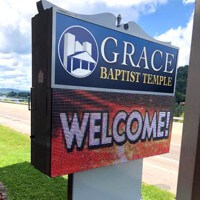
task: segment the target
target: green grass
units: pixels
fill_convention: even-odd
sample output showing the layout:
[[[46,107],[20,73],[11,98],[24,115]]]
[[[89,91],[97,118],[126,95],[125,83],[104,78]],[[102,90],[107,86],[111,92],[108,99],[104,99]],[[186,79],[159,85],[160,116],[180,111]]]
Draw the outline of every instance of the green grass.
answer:
[[[175,199],[175,195],[171,193],[156,187],[151,185],[149,185],[145,183],[143,183],[142,186],[142,191],[143,199],[146,200],[173,200]]]
[[[3,182],[4,186],[6,186],[8,194],[10,200],[66,200],[67,190],[67,176],[63,177],[54,178],[50,178],[37,170],[30,164],[30,141],[29,136],[21,134],[13,130],[6,127],[0,125],[0,182]],[[143,184],[142,187],[143,200],[170,200],[174,199],[174,195],[170,193],[160,189],[154,186]]]
[[[30,143],[28,135],[23,135],[0,125],[0,182],[3,182],[4,186],[6,186],[8,194],[10,200],[57,200],[61,200],[66,199],[67,191],[67,179],[62,177],[54,178],[49,178],[48,176],[44,175],[34,168],[30,163]]]

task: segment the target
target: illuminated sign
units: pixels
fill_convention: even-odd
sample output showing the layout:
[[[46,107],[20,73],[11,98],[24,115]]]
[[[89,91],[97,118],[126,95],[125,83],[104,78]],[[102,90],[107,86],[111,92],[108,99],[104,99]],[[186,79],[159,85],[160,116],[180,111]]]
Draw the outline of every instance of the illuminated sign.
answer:
[[[77,90],[72,90],[54,89],[52,94],[53,98],[52,117],[51,171],[51,176],[57,176],[63,174],[76,172],[123,162],[126,162],[130,160],[137,159],[168,152],[170,145],[170,138],[173,118],[172,113],[173,98],[169,96],[146,95],[136,94],[130,94],[122,95],[118,93],[112,93]]]
[[[143,32],[139,26],[132,22],[116,27],[116,16],[109,14],[103,14],[87,16],[68,12],[55,7],[42,11],[33,18],[33,74],[32,105],[31,162],[36,168],[53,177],[129,161],[169,152],[173,115],[174,96],[177,64],[178,49],[168,43],[157,41]],[[39,81],[42,73],[43,80]]]
[[[172,110],[176,73],[176,68],[178,49],[169,45],[138,37],[97,24],[86,21],[82,17],[78,18],[58,12],[56,12],[54,36],[55,34],[55,47],[53,53],[53,58],[55,55],[55,61],[52,66],[52,85],[53,89],[52,96],[52,125],[51,164],[51,175],[55,176],[63,174],[76,172],[89,169],[127,161],[168,152],[170,143],[170,137],[172,125]]]

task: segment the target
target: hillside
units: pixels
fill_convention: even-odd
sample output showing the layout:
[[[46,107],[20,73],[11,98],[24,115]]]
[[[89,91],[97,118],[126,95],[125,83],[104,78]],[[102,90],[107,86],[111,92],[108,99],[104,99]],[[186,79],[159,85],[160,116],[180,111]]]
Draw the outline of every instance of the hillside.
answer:
[[[6,94],[13,91],[13,92],[17,92],[15,93],[22,92],[20,90],[9,88],[0,88],[0,94]]]

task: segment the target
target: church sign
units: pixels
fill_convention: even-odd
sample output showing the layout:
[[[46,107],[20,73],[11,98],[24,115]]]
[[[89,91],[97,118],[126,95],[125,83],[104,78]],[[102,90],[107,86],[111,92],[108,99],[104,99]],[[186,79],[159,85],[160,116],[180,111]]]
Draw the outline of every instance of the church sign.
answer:
[[[51,44],[51,62],[47,62],[50,82],[47,77],[47,84],[51,88],[49,92],[51,109],[49,121],[51,123],[45,151],[49,151],[46,163],[48,170],[42,168],[41,170],[53,177],[65,174],[69,174],[94,168],[101,167],[169,152],[173,117],[172,110],[174,99],[177,65],[178,49],[168,43],[157,41],[146,34],[133,22],[119,26],[115,26],[116,18],[111,14],[103,14],[87,16],[64,11],[58,8],[54,8],[44,11],[34,18],[39,18],[45,11],[52,22],[50,38]],[[39,163],[40,156],[36,157],[34,147],[36,139],[32,141],[33,150],[32,163],[40,169]],[[40,87],[39,83],[35,87]]]
[[[176,68],[178,49],[168,45],[160,44],[154,41],[151,41],[118,31],[110,29],[106,27],[95,24],[57,12],[56,14],[55,49],[55,63],[53,63],[53,70],[55,73],[52,77],[52,86],[56,88],[78,89],[108,92],[129,93],[157,94],[168,95],[174,95]]]

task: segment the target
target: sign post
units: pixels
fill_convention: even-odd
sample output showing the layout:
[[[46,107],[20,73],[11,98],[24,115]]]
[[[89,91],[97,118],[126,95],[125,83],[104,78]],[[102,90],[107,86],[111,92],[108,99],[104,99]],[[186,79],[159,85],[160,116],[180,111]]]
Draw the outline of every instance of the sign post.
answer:
[[[135,179],[135,188],[140,188],[141,182],[142,158],[169,152],[173,116],[172,109],[174,102],[175,81],[176,77],[178,49],[168,43],[160,42],[147,35],[140,27],[133,22],[121,25],[116,22],[116,18],[113,14],[81,15],[69,12],[52,5],[45,1],[39,1],[38,6],[39,14],[32,19],[33,57],[32,109],[31,120],[32,125],[31,138],[31,162],[35,167],[51,177],[67,174],[75,174],[70,176],[69,190],[75,199],[87,193],[88,188],[94,188],[94,193],[98,193],[94,186],[95,179],[99,187],[104,187],[102,195],[109,196],[108,191],[116,191],[112,195],[114,199],[124,193],[126,199],[132,196],[129,183]],[[80,180],[90,182],[85,189],[79,184]],[[107,176],[114,184],[108,188],[111,183],[104,180]],[[140,195],[140,191],[134,195],[136,200]],[[123,185],[128,185],[123,191]],[[131,176],[131,167],[134,171]],[[120,170],[121,174],[117,175]]]
[[[195,4],[194,20],[193,25],[193,30],[191,48],[190,58],[187,83],[186,99],[184,120],[183,129],[182,141],[181,146],[181,151],[179,169],[178,183],[177,192],[177,200],[196,200],[200,199],[199,186],[200,188],[200,158],[199,154],[200,150],[200,126],[199,128],[200,120],[200,92],[197,88],[199,84],[199,80],[200,66],[199,68],[200,59],[199,55],[200,49],[199,35],[200,27],[200,1],[197,0]]]
[[[123,199],[130,200],[140,200],[141,196],[142,172],[142,159],[136,160],[128,162],[96,169],[89,170],[82,172],[74,173],[70,178],[73,184],[68,187],[68,200],[81,200],[79,199],[86,200],[90,199],[101,200],[103,199],[108,200],[119,200]]]

